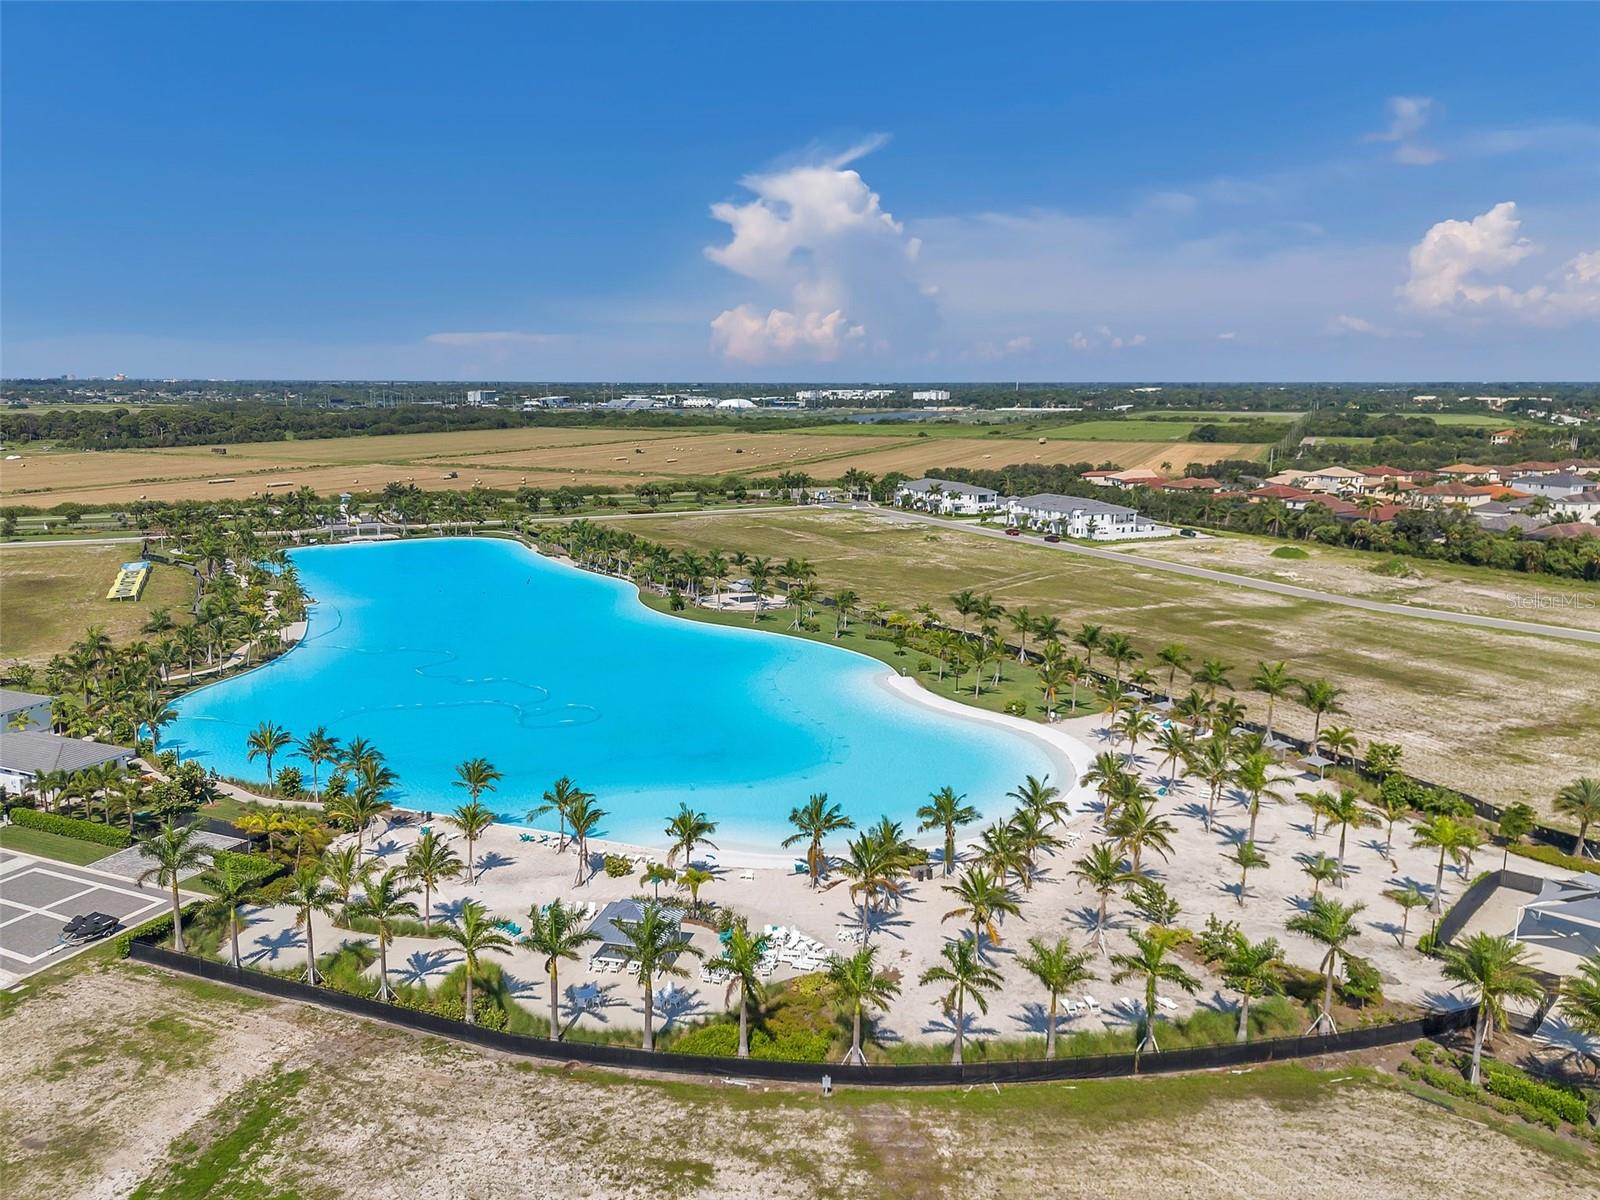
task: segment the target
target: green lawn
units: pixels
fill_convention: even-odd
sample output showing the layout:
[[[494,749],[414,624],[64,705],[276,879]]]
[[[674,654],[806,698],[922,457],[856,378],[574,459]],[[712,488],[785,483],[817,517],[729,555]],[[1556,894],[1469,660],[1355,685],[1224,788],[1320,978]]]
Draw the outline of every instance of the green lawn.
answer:
[[[156,564],[138,601],[110,601],[105,598],[120,564],[137,557],[138,544],[59,546],[33,546],[23,543],[0,546],[0,588],[4,591],[3,617],[0,621],[0,659],[22,659],[41,665],[52,655],[62,651],[92,624],[103,625],[114,643],[123,644],[136,639],[153,608],[169,607],[175,620],[184,620],[194,597],[194,577],[179,568]]]
[[[114,848],[38,830],[8,826],[0,830],[0,848],[76,865],[88,865],[117,852]]]

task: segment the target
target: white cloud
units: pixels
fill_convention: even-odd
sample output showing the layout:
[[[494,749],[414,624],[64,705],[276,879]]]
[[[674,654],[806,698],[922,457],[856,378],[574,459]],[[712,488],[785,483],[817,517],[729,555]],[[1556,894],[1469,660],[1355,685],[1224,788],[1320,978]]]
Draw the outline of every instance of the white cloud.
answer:
[[[1400,337],[1409,338],[1421,336],[1414,331],[1398,330],[1377,324],[1365,318],[1344,314],[1340,314],[1327,323],[1324,331],[1330,335],[1341,336],[1354,335],[1385,339]]]
[[[1406,165],[1429,165],[1439,161],[1443,156],[1440,152],[1421,143],[1418,136],[1430,120],[1435,102],[1432,98],[1417,96],[1393,96],[1387,102],[1389,125],[1383,130],[1367,135],[1366,141],[1394,144],[1393,161]]]
[[[1005,345],[1005,350],[1009,353],[1021,353],[1032,349],[1033,341],[1031,337],[1019,336],[1008,340]]]
[[[1467,221],[1448,219],[1434,224],[1409,253],[1410,276],[1399,293],[1413,309],[1435,315],[1467,314],[1504,315],[1535,323],[1558,325],[1600,317],[1600,251],[1581,253],[1564,263],[1551,284],[1535,283],[1521,289],[1499,278],[1541,250],[1521,233],[1521,222],[1515,203],[1506,201]]]
[[[790,358],[800,352],[819,361],[835,361],[847,346],[859,342],[865,331],[861,325],[848,323],[839,309],[826,314],[813,312],[802,315],[774,308],[764,316],[748,305],[740,305],[722,313],[711,322],[714,343],[727,358],[754,365]]]
[[[1086,334],[1081,330],[1075,331],[1068,340],[1067,344],[1070,349],[1082,352],[1102,349],[1117,350],[1142,346],[1147,343],[1147,337],[1141,333],[1125,336],[1115,334],[1110,327],[1102,324],[1094,327],[1092,333]]]
[[[878,352],[914,352],[936,323],[935,298],[913,276],[920,248],[850,164],[884,143],[879,137],[836,155],[746,177],[741,184],[756,196],[746,203],[714,203],[710,214],[730,227],[731,241],[704,249],[708,259],[760,286],[763,302],[729,308],[712,321],[713,345],[726,357],[748,362],[767,362],[788,358],[830,360],[849,344]]]
[[[1236,340],[1238,336],[1235,331],[1220,332],[1216,336],[1216,340],[1220,341],[1229,342]]]

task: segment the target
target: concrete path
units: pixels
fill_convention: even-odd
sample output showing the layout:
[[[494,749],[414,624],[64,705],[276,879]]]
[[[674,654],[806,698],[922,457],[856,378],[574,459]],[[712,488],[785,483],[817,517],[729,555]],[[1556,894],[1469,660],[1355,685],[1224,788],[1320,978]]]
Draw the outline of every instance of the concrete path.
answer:
[[[1035,545],[1042,548],[1271,593],[1382,614],[1517,633],[1600,644],[1600,631],[1472,614],[1457,611],[1432,609],[1372,600],[1157,559],[1125,551],[1106,550],[1068,542],[1048,543],[1036,535],[1009,536],[1001,529],[891,508],[874,506],[866,510],[876,515],[915,524],[932,525],[970,534]],[[818,507],[850,512],[852,505],[835,504]]]

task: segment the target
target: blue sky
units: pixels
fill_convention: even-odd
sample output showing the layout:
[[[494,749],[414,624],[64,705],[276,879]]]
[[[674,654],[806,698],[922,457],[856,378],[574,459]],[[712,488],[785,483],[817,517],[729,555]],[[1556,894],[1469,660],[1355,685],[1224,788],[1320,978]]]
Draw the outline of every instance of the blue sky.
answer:
[[[1600,365],[1600,9],[1593,5],[972,6],[8,5],[4,6],[0,368],[8,375],[572,379],[1594,379]]]

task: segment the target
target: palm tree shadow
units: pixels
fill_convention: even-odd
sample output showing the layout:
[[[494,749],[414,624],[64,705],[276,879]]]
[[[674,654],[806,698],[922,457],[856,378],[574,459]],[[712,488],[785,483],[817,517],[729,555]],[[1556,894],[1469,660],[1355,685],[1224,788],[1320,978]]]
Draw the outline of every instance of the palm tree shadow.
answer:
[[[980,1025],[981,1014],[968,1010],[963,1016],[961,1027],[965,1038],[995,1036],[999,1033],[998,1029],[985,1025]],[[923,1034],[944,1035],[953,1038],[957,1029],[954,1012],[930,1019],[922,1028]]]
[[[402,844],[394,838],[384,838],[386,839],[371,846],[369,852],[373,857],[385,859],[403,850]]]
[[[581,1017],[588,1016],[602,1023],[609,1023],[606,1010],[613,1007],[625,1006],[625,1001],[615,995],[618,985],[590,982],[581,984],[569,984],[564,988],[559,1007],[566,1014],[567,1020],[564,1029],[570,1029]]]
[[[1020,1012],[1012,1015],[1012,1019],[1027,1032],[1042,1036],[1047,1035],[1049,1027],[1049,1013],[1048,1006],[1042,1002],[1034,1001],[1025,1004]],[[1062,1014],[1058,1012],[1057,1023],[1058,1032],[1062,1025]]]
[[[242,961],[249,962],[259,962],[263,960],[275,963],[283,953],[291,949],[299,949],[305,947],[305,939],[301,932],[291,927],[286,927],[274,932],[264,933],[255,938],[252,944],[257,948],[241,955]]]
[[[1313,904],[1312,898],[1308,896],[1298,895],[1286,898],[1288,905],[1296,911],[1300,913],[1308,913],[1312,910]]]
[[[526,980],[502,969],[502,980],[507,994],[518,999],[527,999],[535,997],[538,986],[543,980]]]
[[[1207,805],[1199,801],[1190,801],[1180,806],[1176,811],[1179,815],[1188,817],[1204,825],[1208,819],[1209,813]]]
[[[480,881],[484,874],[497,868],[514,865],[515,860],[496,851],[489,851],[479,857],[476,869],[477,876]]]
[[[457,957],[448,950],[440,949],[418,950],[411,953],[398,973],[404,982],[412,984],[421,984],[426,982],[429,976],[444,973],[455,963]]]
[[[437,919],[452,922],[460,922],[466,904],[471,902],[469,897],[461,897],[447,901],[441,900],[435,905],[434,915]]]

